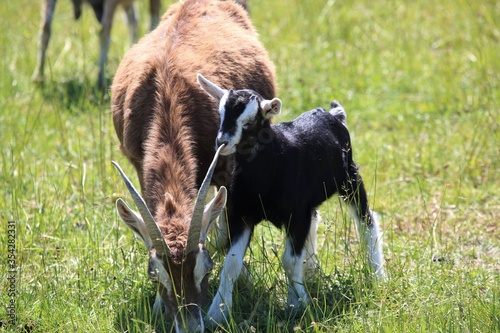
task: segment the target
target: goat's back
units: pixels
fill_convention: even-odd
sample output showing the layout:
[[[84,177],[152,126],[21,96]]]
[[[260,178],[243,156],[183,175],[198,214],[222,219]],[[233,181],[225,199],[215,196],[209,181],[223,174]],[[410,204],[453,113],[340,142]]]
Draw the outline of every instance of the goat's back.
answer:
[[[149,148],[155,145],[145,141],[155,140],[159,143],[170,143],[180,139],[189,132],[188,137],[184,138],[192,147],[193,158],[197,161],[198,185],[207,169],[215,150],[214,144],[219,122],[216,103],[203,92],[196,82],[196,74],[200,73],[221,86],[236,89],[249,88],[255,90],[268,100],[276,95],[274,67],[261,43],[246,13],[241,6],[229,1],[188,0],[171,6],[156,29],[144,37],[126,53],[116,73],[112,87],[112,106],[114,126],[123,152],[136,167],[143,186],[142,172],[146,146]],[[159,115],[164,119],[159,132],[158,125],[154,123]]]
[[[252,216],[257,222],[265,218],[279,227],[291,221],[291,216],[298,217],[309,214],[312,210],[338,191],[338,187],[346,182],[349,173],[348,166],[353,163],[348,129],[342,122],[342,118],[332,114],[321,108],[317,108],[302,114],[293,121],[279,123],[271,125],[275,136],[272,142],[263,146],[253,158],[248,158],[248,155],[237,155],[236,161],[240,169],[238,174],[232,179],[231,193],[232,205],[244,216]],[[262,208],[265,207],[265,217]]]

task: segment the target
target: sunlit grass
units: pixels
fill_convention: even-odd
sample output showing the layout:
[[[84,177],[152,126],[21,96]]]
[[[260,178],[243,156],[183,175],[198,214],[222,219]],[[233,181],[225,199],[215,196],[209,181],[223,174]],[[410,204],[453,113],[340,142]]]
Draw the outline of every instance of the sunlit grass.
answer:
[[[220,332],[303,332],[500,332],[500,189],[500,88],[500,21],[500,3],[493,1],[297,1],[251,1],[251,17],[276,66],[284,112],[277,121],[291,120],[302,112],[318,106],[327,107],[333,98],[345,106],[355,157],[367,186],[371,205],[382,217],[388,280],[377,285],[364,274],[364,260],[353,227],[337,197],[320,206],[323,220],[318,233],[321,268],[308,287],[312,300],[311,306],[293,312],[285,308],[286,282],[280,261],[283,250],[283,234],[265,222],[257,229],[246,258],[252,282],[241,281],[236,289],[232,319]],[[59,1],[48,55],[47,80],[42,87],[30,83],[35,64],[40,9],[27,0],[3,2],[0,8],[0,140],[0,218],[1,302],[8,305],[7,259],[8,221],[15,221],[17,247],[16,326],[6,326],[8,319],[5,308],[0,309],[1,331],[53,332],[125,331],[134,332],[170,331],[172,323],[155,323],[150,312],[155,291],[146,274],[146,250],[120,222],[114,211],[114,199],[127,194],[109,162],[117,159],[137,185],[133,169],[120,152],[111,119],[108,93],[101,93],[93,86],[97,74],[98,26],[88,6],[80,22],[73,21],[70,1]],[[126,28],[120,14],[115,17],[108,70],[110,80],[129,44]],[[210,295],[216,291],[223,256],[213,250],[217,270],[212,274]],[[146,1],[139,1],[142,34],[149,25]]]

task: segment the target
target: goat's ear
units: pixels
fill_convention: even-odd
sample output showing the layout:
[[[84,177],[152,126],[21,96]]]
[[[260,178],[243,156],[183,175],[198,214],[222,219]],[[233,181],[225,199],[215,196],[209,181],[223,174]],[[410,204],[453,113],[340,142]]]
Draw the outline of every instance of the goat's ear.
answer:
[[[279,114],[281,112],[281,108],[282,104],[281,100],[277,98],[273,98],[272,100],[263,100],[260,104],[262,111],[262,115],[263,115],[265,119],[269,119],[274,116]]]
[[[201,242],[205,243],[209,230],[212,224],[215,220],[221,213],[225,207],[227,199],[227,190],[223,185],[219,190],[215,196],[205,207],[203,215],[202,225],[200,237]]]
[[[204,91],[215,99],[219,102],[226,91],[210,81],[200,74],[197,74],[197,80],[200,86]]]
[[[121,198],[116,201],[116,206],[118,213],[122,219],[125,223],[144,244],[150,250],[152,246],[152,241],[150,237],[146,226],[140,214],[132,210]]]

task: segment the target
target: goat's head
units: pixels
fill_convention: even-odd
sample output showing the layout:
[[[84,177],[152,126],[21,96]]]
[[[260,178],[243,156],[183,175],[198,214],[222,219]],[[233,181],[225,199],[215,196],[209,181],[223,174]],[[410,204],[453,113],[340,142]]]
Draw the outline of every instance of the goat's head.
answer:
[[[264,99],[260,94],[250,89],[234,90],[227,90],[219,87],[198,73],[197,79],[202,89],[216,100],[220,104],[218,109],[221,119],[221,124],[217,136],[217,146],[226,145],[221,151],[221,155],[229,155],[237,151],[240,144],[244,142],[250,146],[256,144],[261,137],[266,137],[266,133],[262,133],[263,125],[269,124],[269,120],[275,115],[280,114],[282,102],[277,97],[270,100]]]
[[[148,274],[152,282],[158,285],[157,301],[153,309],[155,313],[163,313],[160,297],[166,307],[166,312],[174,317],[177,332],[195,332],[204,330],[201,308],[208,288],[208,276],[212,269],[212,261],[205,247],[205,243],[210,226],[225,207],[227,192],[222,186],[213,200],[205,206],[206,197],[218,156],[223,147],[217,150],[213,161],[199,190],[195,203],[188,234],[187,241],[182,258],[174,258],[162,233],[142,198],[117,163],[113,163],[120,173],[126,184],[140,213],[132,210],[122,199],[118,199],[116,205],[119,215],[123,220],[149,250]]]

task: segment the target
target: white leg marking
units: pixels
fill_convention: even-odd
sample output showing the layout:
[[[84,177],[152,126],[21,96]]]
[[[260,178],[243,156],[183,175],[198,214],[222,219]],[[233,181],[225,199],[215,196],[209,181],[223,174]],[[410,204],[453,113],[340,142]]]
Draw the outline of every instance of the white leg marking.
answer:
[[[319,211],[314,212],[311,220],[311,224],[308,236],[306,240],[305,247],[305,259],[304,274],[307,279],[313,276],[319,266],[317,258],[317,233],[318,225],[321,221],[321,217]]]
[[[148,268],[151,272],[148,272],[150,276],[156,275],[157,281],[163,285],[166,289],[169,297],[173,296],[173,291],[169,273],[165,269],[163,263],[156,255],[156,251],[152,250],[151,252],[149,265]]]
[[[249,271],[247,267],[247,265],[243,264],[239,279],[239,283],[244,283],[248,286],[250,287],[252,286],[253,278]]]
[[[200,243],[200,250],[196,256],[196,261],[193,274],[194,278],[195,286],[198,292],[201,293],[201,284],[203,280],[207,273],[211,270],[213,265],[210,257],[207,251],[201,249],[202,245]]]
[[[298,256],[293,254],[291,241],[287,238],[284,253],[282,257],[282,263],[287,277],[288,285],[288,294],[287,305],[292,306],[297,308],[304,304],[307,304],[308,298],[306,290],[303,283],[303,269],[302,264],[305,251],[303,250]]]
[[[232,293],[234,285],[235,284],[242,269],[244,256],[251,233],[249,229],[245,229],[239,239],[232,246],[227,254],[221,274],[221,283],[207,314],[207,325],[211,326],[215,323],[216,324],[222,323],[227,316],[232,304]]]
[[[357,208],[353,205],[349,205],[348,208],[351,215],[356,220],[358,234],[364,243],[369,256],[368,259],[368,263],[371,268],[377,275],[380,280],[383,280],[385,276],[384,269],[384,263],[382,247],[382,237],[379,231],[378,217],[375,212],[370,212],[372,224],[368,226],[362,220],[357,211]]]

